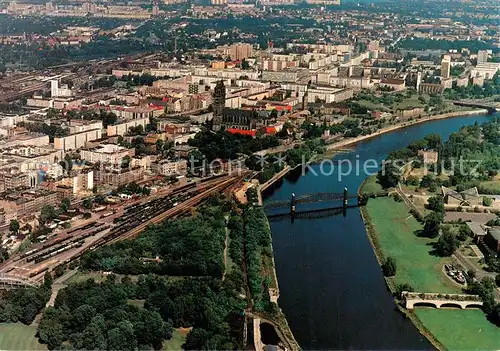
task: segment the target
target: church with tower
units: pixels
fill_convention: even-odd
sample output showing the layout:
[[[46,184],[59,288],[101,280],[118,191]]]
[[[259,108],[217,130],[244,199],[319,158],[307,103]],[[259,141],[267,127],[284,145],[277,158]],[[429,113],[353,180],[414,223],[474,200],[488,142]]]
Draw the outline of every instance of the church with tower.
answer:
[[[213,95],[212,104],[213,111],[212,128],[213,131],[218,131],[222,129],[231,129],[254,130],[264,125],[267,125],[270,120],[260,116],[255,110],[244,110],[229,108],[225,107],[226,93],[226,89],[223,81],[221,80],[216,83]]]

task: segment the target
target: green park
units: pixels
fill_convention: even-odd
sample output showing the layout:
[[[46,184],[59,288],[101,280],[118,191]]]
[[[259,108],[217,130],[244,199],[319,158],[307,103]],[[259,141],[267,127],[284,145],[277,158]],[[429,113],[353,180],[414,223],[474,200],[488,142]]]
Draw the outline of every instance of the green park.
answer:
[[[31,326],[25,325],[21,323],[0,323],[0,350],[47,350],[47,347],[44,345],[39,343],[37,338],[35,337],[37,330],[37,326]]]
[[[383,257],[392,257],[396,261],[397,272],[393,278],[386,278],[392,286],[408,284],[417,292],[461,293],[461,288],[449,279],[442,271],[445,264],[450,262],[450,258],[443,258],[431,254],[433,245],[437,240],[424,237],[418,235],[424,226],[415,219],[404,202],[397,202],[391,197],[381,197],[369,200],[366,209],[367,219],[371,224],[370,235],[379,257],[383,262]],[[500,348],[500,330],[492,323],[488,321],[481,310],[466,310],[423,308],[416,308],[413,313],[420,321],[422,326],[433,334],[436,339],[446,348],[451,350],[496,349]]]

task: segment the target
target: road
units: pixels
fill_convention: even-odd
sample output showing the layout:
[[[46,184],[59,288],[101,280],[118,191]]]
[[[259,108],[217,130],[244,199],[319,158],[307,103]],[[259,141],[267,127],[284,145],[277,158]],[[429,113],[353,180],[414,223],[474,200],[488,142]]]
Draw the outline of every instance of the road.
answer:
[[[479,267],[472,261],[467,257],[462,254],[458,249],[453,255],[466,271],[473,271],[475,274],[477,279],[481,280],[486,277],[490,278],[495,279],[496,273],[488,272]],[[500,303],[500,290],[498,287],[495,291],[495,300]]]

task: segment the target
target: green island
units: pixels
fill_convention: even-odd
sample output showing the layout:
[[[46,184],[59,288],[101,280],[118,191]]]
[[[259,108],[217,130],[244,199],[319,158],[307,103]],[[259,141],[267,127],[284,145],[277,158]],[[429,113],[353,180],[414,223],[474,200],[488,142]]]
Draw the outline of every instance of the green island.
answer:
[[[399,308],[433,344],[437,349],[483,350],[500,349],[500,259],[498,253],[498,240],[495,235],[500,225],[497,196],[500,183],[498,176],[500,147],[500,121],[496,118],[484,124],[464,127],[444,142],[436,135],[430,135],[403,148],[390,153],[382,170],[378,174],[368,177],[360,188],[360,193],[371,197],[361,212],[370,239],[388,286],[392,292]],[[437,308],[433,303],[407,308],[405,291],[414,292],[423,299],[429,293],[434,293],[441,299],[453,299],[454,294],[470,294],[478,296],[482,303],[482,308]],[[464,160],[481,160],[480,166],[473,168],[471,162],[464,161],[463,170],[459,173],[457,163],[453,172],[445,172],[447,168],[460,158]],[[389,196],[375,196],[384,189],[388,191]],[[393,166],[396,159],[402,167]]]

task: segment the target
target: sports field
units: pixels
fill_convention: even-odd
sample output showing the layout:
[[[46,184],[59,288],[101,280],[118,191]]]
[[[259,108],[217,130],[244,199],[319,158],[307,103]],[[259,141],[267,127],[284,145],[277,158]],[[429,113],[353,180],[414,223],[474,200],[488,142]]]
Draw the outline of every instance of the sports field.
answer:
[[[368,200],[367,209],[376,233],[380,247],[386,258],[391,255],[396,261],[396,270],[395,283],[409,283],[415,291],[424,292],[461,292],[460,288],[452,283],[442,272],[443,264],[450,262],[450,258],[441,258],[431,255],[432,245],[436,240],[417,236],[416,232],[422,229],[422,225],[410,214],[406,205],[402,202],[397,202],[388,196]]]
[[[500,329],[486,319],[484,313],[479,310],[438,309],[425,308],[418,308],[414,311],[421,321],[448,350],[500,350]]]
[[[20,323],[2,323],[0,326],[0,350],[47,350],[47,346],[40,344],[35,336],[36,332],[36,327],[32,326],[28,326]]]

